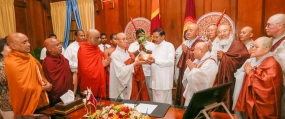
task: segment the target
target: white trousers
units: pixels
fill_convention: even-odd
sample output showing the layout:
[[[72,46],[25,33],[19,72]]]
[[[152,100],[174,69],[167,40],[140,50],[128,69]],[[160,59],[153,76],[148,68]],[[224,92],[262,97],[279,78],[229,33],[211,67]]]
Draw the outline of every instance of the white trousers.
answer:
[[[2,111],[0,108],[0,112],[3,118],[6,119],[14,119],[14,115],[13,111]]]
[[[156,90],[152,89],[153,101],[153,102],[157,102],[171,104],[172,106],[172,89],[168,90]]]

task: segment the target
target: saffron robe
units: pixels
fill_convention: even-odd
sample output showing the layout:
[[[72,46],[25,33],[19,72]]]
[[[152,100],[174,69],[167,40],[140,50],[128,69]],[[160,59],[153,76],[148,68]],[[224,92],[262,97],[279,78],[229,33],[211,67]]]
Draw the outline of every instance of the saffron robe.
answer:
[[[139,65],[134,67],[134,71],[132,77],[132,90],[130,99],[133,100],[139,100],[146,101],[150,101],[150,98],[149,97],[147,88],[144,74],[143,70],[142,65]],[[135,59],[135,57],[132,53],[128,52],[130,56],[130,58],[124,62],[127,65],[134,63]],[[141,91],[139,95],[138,95],[140,88],[141,90]]]
[[[10,93],[10,99],[13,109],[14,115],[17,116],[33,114],[36,109],[39,108],[46,106],[49,104],[48,98],[45,91],[44,93],[42,90],[42,85],[39,80],[38,72],[37,70],[39,69],[43,82],[46,83],[47,81],[44,75],[41,64],[31,55],[28,53],[22,53],[15,51],[13,51],[8,54],[8,57],[4,59],[5,63],[5,68],[4,68],[7,76],[9,89]]]
[[[196,38],[194,42],[193,40],[192,43],[188,43],[192,41],[185,41],[184,40],[184,44],[188,46],[188,48],[186,52],[186,53],[182,51],[182,53],[178,61],[177,66],[179,69],[179,73],[177,83],[175,103],[177,105],[182,105],[184,104],[184,100],[183,96],[184,88],[182,85],[182,81],[184,74],[185,71],[187,67],[186,62],[189,59],[191,59],[191,61],[194,61],[195,57],[194,59],[194,53],[193,55],[194,49],[196,44],[200,42],[203,42],[203,40],[202,40],[197,37]]]
[[[226,98],[225,99],[225,103],[228,108],[228,109],[232,109],[232,105],[233,103],[232,99],[235,83],[234,73],[238,70],[237,69],[241,67],[245,61],[249,58],[249,54],[245,45],[239,41],[235,40],[233,40],[233,41],[227,52],[224,52],[222,59],[220,60],[220,64],[218,70],[218,72],[216,78],[214,82],[214,85],[218,85],[230,82],[234,83],[231,86],[230,90],[227,94]]]
[[[43,70],[47,80],[53,85],[52,90],[49,92],[47,93],[49,94],[50,104],[53,105],[61,101],[60,96],[61,96],[69,90],[73,90],[73,80],[71,71],[68,60],[61,54],[58,55],[60,56],[54,56],[47,52],[46,54],[46,58],[44,59],[42,63],[43,67]]]
[[[247,112],[248,116],[252,119],[280,119],[281,113],[285,113],[280,111],[281,109],[281,98],[282,94],[283,82],[282,70],[280,64],[274,59],[275,58],[271,56],[262,61],[261,64],[247,74],[245,75],[244,80],[241,91],[238,98],[237,103],[235,107],[235,110]]]
[[[90,87],[92,92],[95,97],[101,97],[105,98],[106,96],[106,75],[102,61],[105,57],[104,53],[102,52],[98,46],[95,46],[90,44],[86,42],[81,42],[79,43],[80,47],[78,51],[78,79],[81,92],[82,92],[87,89],[87,86],[89,89]]]

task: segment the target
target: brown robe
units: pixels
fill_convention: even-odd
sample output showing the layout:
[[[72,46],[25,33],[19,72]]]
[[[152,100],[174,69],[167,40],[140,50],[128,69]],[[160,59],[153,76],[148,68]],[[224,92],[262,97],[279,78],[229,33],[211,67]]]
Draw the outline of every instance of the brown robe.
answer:
[[[182,81],[185,69],[187,68],[186,63],[187,60],[190,59],[192,60],[190,61],[194,61],[195,59],[193,54],[195,45],[200,42],[203,42],[203,40],[199,39],[197,39],[192,45],[190,48],[188,48],[186,53],[182,52],[181,56],[177,64],[177,66],[180,70],[179,71],[179,77],[177,83],[178,83],[176,87],[176,92],[175,105],[182,105],[184,104],[184,100],[183,93],[185,89],[184,88],[182,84]]]
[[[141,65],[137,66],[135,66],[133,75],[132,80],[132,91],[130,99],[133,100],[139,100],[146,101],[150,101],[150,98],[149,97],[147,88],[144,74],[143,69]],[[135,57],[132,53],[128,52],[130,54],[130,58],[124,62],[127,65],[132,64],[134,62],[135,58]],[[140,88],[141,90],[141,91],[139,95],[138,95]]]
[[[49,96],[50,104],[52,106],[61,101],[60,97],[64,94],[69,90],[73,90],[73,81],[72,74],[70,69],[68,60],[61,54],[57,55],[59,56],[54,56],[50,53],[47,50],[46,57],[42,62],[43,70],[47,80],[52,84],[52,90],[48,92]]]
[[[235,110],[241,111],[245,111],[251,119],[280,119],[281,113],[285,113],[280,111],[281,109],[281,100],[283,84],[283,79],[281,66],[279,64],[274,58],[275,57],[271,56],[267,58],[254,70],[251,70],[249,74],[246,74],[244,80],[240,94],[235,107]]]
[[[218,70],[218,72],[216,78],[214,82],[214,86],[230,82],[232,82],[231,88],[227,95],[225,99],[225,103],[228,108],[228,109],[232,109],[233,100],[232,99],[235,83],[234,73],[238,70],[237,69],[241,67],[245,61],[249,58],[249,54],[245,45],[239,41],[235,40],[234,39],[230,47],[227,52],[224,53],[222,59],[220,60],[220,64]]]

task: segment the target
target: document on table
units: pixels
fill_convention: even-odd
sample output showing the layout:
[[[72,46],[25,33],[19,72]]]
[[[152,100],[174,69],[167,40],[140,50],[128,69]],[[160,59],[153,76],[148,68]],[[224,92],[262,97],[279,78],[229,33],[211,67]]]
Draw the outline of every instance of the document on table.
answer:
[[[135,108],[139,111],[138,112],[146,114],[150,114],[154,111],[157,106],[158,105],[149,104],[141,103]]]
[[[137,110],[138,112],[146,114],[151,114],[153,111],[157,106],[158,105],[149,104],[141,103],[136,106],[136,108],[135,105],[135,104],[128,103],[124,103],[124,105],[129,107],[134,108],[134,106]]]

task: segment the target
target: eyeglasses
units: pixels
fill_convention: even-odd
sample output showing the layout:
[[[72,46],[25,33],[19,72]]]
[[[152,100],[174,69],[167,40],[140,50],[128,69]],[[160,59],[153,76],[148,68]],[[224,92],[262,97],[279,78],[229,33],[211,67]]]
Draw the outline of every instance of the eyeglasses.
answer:
[[[259,47],[255,45],[253,45],[253,44],[249,47],[253,49],[255,48],[257,49],[260,48],[268,48],[266,47]]]
[[[277,23],[268,23],[267,22],[266,27],[272,26],[270,25],[280,24],[281,22]],[[283,23],[282,25],[284,25]]]

